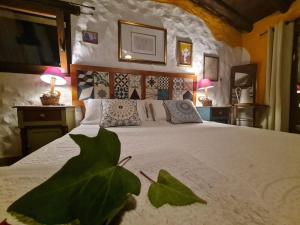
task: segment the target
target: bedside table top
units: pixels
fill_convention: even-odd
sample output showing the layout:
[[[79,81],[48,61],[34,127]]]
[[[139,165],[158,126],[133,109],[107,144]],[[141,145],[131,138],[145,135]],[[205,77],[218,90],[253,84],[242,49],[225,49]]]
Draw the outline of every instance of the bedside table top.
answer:
[[[51,105],[47,106],[41,105],[29,105],[25,106],[13,106],[12,108],[28,109],[33,109],[31,110],[44,108],[53,109],[68,108],[75,108],[75,106],[67,105]]]
[[[226,105],[222,106],[198,106],[195,108],[230,108],[233,106],[229,105]]]

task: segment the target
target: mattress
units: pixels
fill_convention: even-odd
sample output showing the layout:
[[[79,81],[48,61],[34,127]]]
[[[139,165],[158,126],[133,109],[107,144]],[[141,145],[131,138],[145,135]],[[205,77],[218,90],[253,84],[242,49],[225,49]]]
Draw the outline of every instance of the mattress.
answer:
[[[263,130],[253,128],[237,127],[210,122],[205,122],[201,124],[190,124],[174,125],[162,121],[145,123],[141,127],[121,127],[108,129],[117,133],[121,142],[121,159],[129,155],[133,157],[125,166],[138,176],[142,183],[141,194],[136,198],[137,206],[134,210],[126,212],[122,219],[121,225],[150,225],[165,224],[180,225],[184,224],[195,225],[300,225],[300,139],[298,135]],[[78,147],[70,138],[68,134],[43,147],[10,167],[0,169],[0,220],[7,218],[9,223],[13,225],[23,224],[7,214],[6,209],[14,200],[44,181],[61,168],[66,161],[80,152]],[[159,169],[165,169],[188,186],[199,196],[207,201],[207,205],[196,204],[180,207],[165,205],[158,209],[154,208],[147,198],[147,192],[150,182],[139,174],[140,169],[156,180]],[[99,127],[95,125],[82,125],[74,129],[71,133],[92,136],[97,134]]]

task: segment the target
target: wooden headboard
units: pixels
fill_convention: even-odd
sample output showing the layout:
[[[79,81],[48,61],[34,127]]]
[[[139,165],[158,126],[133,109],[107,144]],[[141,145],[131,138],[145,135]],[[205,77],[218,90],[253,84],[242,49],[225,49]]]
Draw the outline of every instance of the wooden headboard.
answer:
[[[73,105],[83,107],[83,100],[90,98],[107,98],[130,99],[157,99],[161,100],[174,99],[189,99],[196,103],[196,84],[197,78],[194,74],[158,72],[150,71],[138,70],[115,68],[80,65],[72,64],[71,69],[72,97]]]

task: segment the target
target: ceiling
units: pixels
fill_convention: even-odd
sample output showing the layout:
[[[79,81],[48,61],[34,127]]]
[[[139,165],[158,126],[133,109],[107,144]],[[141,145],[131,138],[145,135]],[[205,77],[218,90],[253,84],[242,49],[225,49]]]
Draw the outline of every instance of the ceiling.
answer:
[[[274,12],[279,11],[283,13],[287,11],[291,4],[296,0],[190,0],[198,5],[206,9],[228,23],[234,27],[238,30],[244,32],[250,32],[253,28],[253,24],[263,18],[274,13]]]

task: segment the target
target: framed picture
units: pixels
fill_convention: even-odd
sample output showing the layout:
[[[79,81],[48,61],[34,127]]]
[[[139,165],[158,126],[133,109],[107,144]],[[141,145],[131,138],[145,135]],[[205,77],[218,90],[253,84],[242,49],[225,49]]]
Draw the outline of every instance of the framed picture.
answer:
[[[86,31],[82,31],[82,41],[85,42],[94,44],[98,44],[98,33],[96,32]]]
[[[212,81],[218,81],[219,77],[219,57],[216,55],[215,55],[204,53],[203,71],[203,78],[209,79]]]
[[[127,21],[120,20],[118,23],[119,33],[118,37],[119,41],[119,61],[133,62],[140,63],[145,63],[166,64],[167,40],[167,33],[166,29],[147,25]]]
[[[192,56],[193,44],[189,42],[179,41],[177,43],[177,61],[179,66],[186,66],[191,67],[192,65]]]

